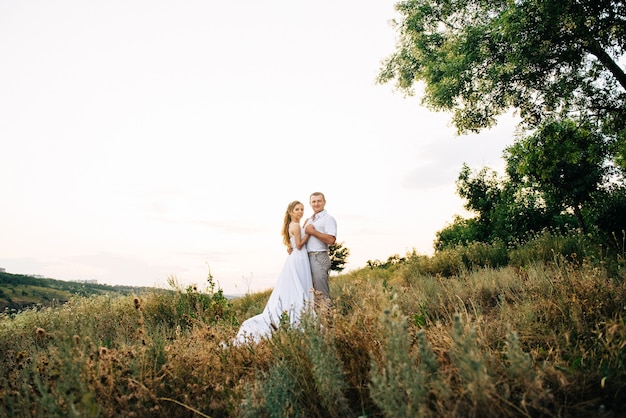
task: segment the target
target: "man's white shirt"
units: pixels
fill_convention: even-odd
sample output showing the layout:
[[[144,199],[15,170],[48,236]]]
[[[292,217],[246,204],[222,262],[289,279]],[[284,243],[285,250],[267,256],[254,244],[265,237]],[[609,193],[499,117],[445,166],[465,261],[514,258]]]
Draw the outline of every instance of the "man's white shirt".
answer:
[[[324,210],[314,215],[315,219],[312,217],[307,221],[307,225],[312,224],[316,230],[322,233],[337,237],[337,224],[335,219]],[[328,251],[328,245],[311,235],[307,242],[307,251],[311,252]]]

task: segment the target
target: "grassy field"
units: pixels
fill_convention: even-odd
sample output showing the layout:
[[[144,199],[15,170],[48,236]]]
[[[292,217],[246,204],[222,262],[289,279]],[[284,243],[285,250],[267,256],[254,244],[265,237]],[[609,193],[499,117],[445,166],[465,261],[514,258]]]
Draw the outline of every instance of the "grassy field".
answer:
[[[205,285],[168,292],[145,291],[132,295],[75,296],[63,305],[6,313],[0,319],[0,413],[6,417],[59,416],[278,417],[418,417],[624,417],[626,380],[625,272],[622,254],[612,258],[590,254],[578,244],[548,237],[505,255],[501,247],[484,245],[440,253],[431,257],[411,253],[330,278],[334,305],[328,317],[307,318],[298,330],[282,326],[271,338],[256,345],[231,346],[240,322],[262,310],[270,292],[250,294],[234,300],[226,299],[210,277]]]

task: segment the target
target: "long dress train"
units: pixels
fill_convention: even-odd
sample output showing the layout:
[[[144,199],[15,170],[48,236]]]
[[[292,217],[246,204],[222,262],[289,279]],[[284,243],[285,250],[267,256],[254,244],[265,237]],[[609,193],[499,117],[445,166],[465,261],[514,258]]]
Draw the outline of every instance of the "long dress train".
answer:
[[[234,341],[235,345],[253,341],[258,342],[263,337],[269,336],[273,330],[277,329],[283,315],[287,315],[292,326],[297,325],[303,312],[307,311],[313,313],[313,306],[314,296],[310,266],[306,246],[299,250],[296,248],[294,235],[289,238],[293,250],[286,259],[270,297],[262,313],[248,319],[243,322]],[[301,227],[301,234],[305,233]]]

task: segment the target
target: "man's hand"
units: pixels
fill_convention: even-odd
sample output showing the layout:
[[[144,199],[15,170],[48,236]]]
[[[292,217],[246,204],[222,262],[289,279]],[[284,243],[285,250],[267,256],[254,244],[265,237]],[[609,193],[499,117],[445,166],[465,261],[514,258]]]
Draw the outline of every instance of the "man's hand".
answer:
[[[311,224],[307,224],[305,228],[305,233],[310,234],[308,235],[313,235],[313,231],[315,231],[315,227]]]
[[[293,248],[291,247],[290,246],[287,250],[288,254],[291,254],[293,252]]]

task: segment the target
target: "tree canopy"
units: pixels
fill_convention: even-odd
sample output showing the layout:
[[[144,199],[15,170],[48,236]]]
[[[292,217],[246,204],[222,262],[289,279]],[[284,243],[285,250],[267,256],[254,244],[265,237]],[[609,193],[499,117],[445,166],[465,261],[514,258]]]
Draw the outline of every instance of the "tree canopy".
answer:
[[[626,187],[621,176],[615,175],[613,168],[605,163],[609,147],[606,142],[598,140],[598,133],[589,126],[566,120],[545,122],[533,135],[519,139],[505,150],[506,176],[501,176],[486,167],[475,173],[465,164],[457,180],[457,194],[465,200],[465,208],[475,215],[468,220],[457,216],[452,224],[439,231],[434,245],[436,250],[477,242],[523,243],[532,233],[548,229],[563,232],[573,229],[579,229],[608,247],[622,248],[616,240],[617,235],[623,236],[626,229]]]
[[[626,76],[619,60],[624,58],[626,42],[626,6],[623,0],[405,0],[395,5],[402,18],[392,23],[399,36],[395,51],[384,60],[377,79],[381,83],[395,81],[396,88],[409,95],[413,95],[416,82],[424,82],[423,104],[434,110],[452,111],[454,124],[460,133],[477,132],[496,123],[497,116],[512,109],[517,110],[526,128],[534,128],[547,118],[582,119],[594,122],[606,135],[619,140],[616,159],[623,160],[626,138]]]
[[[609,147],[590,126],[580,125],[570,120],[546,122],[536,133],[526,138],[518,140],[514,145],[507,148],[505,152],[507,163],[507,172],[512,181],[521,183],[540,191],[547,204],[558,209],[572,211],[576,217],[579,227],[586,231],[587,227],[581,210],[607,182],[612,170],[606,163]]]
[[[626,0],[404,0],[395,4],[401,18],[392,22],[399,37],[394,52],[384,60],[377,79],[379,83],[394,82],[397,89],[412,96],[420,86],[423,104],[433,110],[451,112],[453,123],[460,134],[480,131],[496,124],[499,116],[513,110],[521,117],[520,134],[515,143],[505,151],[506,177],[502,178],[486,169],[473,173],[465,165],[457,180],[457,191],[475,217],[469,219],[455,218],[454,223],[437,233],[436,249],[471,242],[500,240],[507,243],[520,240],[530,231],[546,228],[566,229],[574,225],[606,242],[626,227],[622,213],[626,208],[626,72]]]

